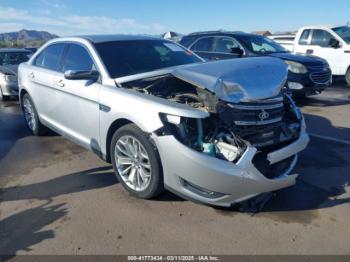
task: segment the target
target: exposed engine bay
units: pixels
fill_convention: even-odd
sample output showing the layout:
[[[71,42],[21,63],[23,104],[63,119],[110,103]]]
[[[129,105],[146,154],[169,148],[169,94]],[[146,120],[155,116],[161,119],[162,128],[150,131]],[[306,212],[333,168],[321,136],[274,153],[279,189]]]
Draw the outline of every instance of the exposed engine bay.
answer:
[[[170,74],[123,83],[123,87],[137,91],[145,94],[159,97],[190,106],[210,113],[210,117],[203,119],[196,119],[165,115],[161,115],[165,127],[159,132],[163,135],[168,134],[172,134],[182,143],[196,150],[218,158],[232,162],[236,162],[243,153],[248,145],[255,147],[259,150],[258,158],[282,147],[298,138],[301,130],[301,114],[291,98],[282,89],[279,95],[269,99],[260,100],[252,102],[243,102],[235,103],[223,101],[210,91],[197,87]]]

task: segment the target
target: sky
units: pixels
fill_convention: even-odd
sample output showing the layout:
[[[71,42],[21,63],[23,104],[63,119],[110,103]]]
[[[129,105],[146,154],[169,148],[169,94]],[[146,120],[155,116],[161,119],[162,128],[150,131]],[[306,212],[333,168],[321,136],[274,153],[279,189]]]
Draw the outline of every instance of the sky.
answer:
[[[319,24],[343,25],[350,21],[350,0],[264,0],[235,0],[119,0],[0,0],[0,32],[10,32],[25,29],[45,30],[60,35],[120,33],[125,34],[159,34],[169,31],[173,31],[186,34],[194,31],[213,30],[237,30],[249,32],[254,31],[267,30],[274,32],[293,31],[304,25]]]

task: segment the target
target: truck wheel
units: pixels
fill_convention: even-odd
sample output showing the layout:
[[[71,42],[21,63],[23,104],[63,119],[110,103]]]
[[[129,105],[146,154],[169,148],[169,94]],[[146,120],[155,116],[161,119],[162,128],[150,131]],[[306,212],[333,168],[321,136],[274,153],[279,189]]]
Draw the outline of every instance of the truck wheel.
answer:
[[[25,93],[22,99],[22,109],[26,123],[29,128],[35,136],[40,136],[46,134],[47,130],[47,128],[41,124],[40,120],[39,119],[38,114],[33,102],[28,93]]]
[[[349,87],[350,87],[350,67],[347,71],[347,72],[345,76],[346,82]]]
[[[120,128],[114,133],[110,147],[110,154],[113,166],[117,177],[119,181],[130,194],[139,198],[146,199],[152,198],[160,194],[164,190],[162,170],[158,152],[154,146],[149,140],[145,133],[133,124],[129,124]]]

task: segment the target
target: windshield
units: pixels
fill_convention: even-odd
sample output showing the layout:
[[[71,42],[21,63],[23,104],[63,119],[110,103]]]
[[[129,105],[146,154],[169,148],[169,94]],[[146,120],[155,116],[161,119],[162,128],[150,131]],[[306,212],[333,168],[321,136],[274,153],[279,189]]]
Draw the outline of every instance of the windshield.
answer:
[[[350,27],[348,26],[343,26],[341,27],[337,27],[332,29],[335,33],[339,35],[347,44],[350,44]]]
[[[274,41],[268,38],[262,36],[256,35],[241,35],[237,37],[244,46],[248,49],[254,53],[261,55],[275,53],[283,53],[288,52],[286,49]]]
[[[30,56],[31,53],[27,52],[0,52],[0,64],[1,66],[10,65],[17,65],[23,62],[25,62],[29,60]]]
[[[167,41],[159,40],[136,40],[132,41],[113,41],[94,44],[111,77],[116,78],[155,70],[180,65],[201,62],[203,61],[191,52],[176,44]]]

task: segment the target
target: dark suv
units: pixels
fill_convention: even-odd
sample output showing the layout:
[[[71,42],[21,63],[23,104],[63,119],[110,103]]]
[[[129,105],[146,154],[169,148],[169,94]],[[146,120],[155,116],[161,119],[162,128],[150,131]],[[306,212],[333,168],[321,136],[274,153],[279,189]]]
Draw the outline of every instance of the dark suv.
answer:
[[[332,75],[328,63],[324,59],[317,57],[292,54],[274,41],[268,38],[258,35],[239,32],[213,31],[205,32],[193,33],[182,38],[180,44],[188,48],[207,60],[212,60],[229,59],[242,57],[261,56],[269,56],[281,58],[288,64],[289,72],[287,85],[292,92],[294,96],[303,96],[321,93],[325,88],[331,85],[332,81]]]

